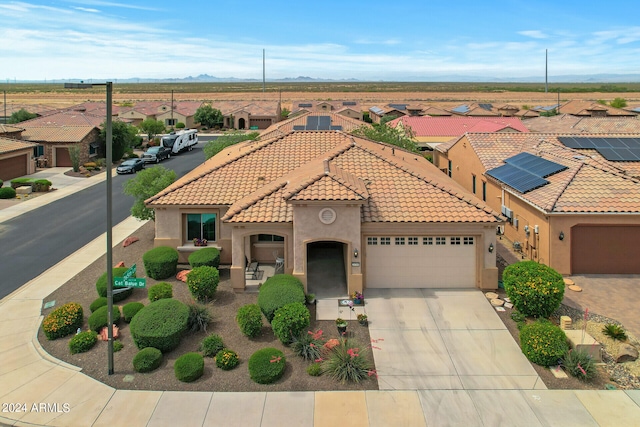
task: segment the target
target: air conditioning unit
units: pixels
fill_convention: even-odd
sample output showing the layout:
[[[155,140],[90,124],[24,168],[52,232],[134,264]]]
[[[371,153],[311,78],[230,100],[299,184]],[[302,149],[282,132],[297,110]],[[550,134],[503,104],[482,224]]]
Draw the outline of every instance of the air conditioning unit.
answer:
[[[538,225],[534,225],[534,233],[537,234],[539,233],[539,227]]]
[[[513,213],[512,210],[503,205],[501,207],[501,213],[506,217],[510,219],[514,218],[513,217]]]

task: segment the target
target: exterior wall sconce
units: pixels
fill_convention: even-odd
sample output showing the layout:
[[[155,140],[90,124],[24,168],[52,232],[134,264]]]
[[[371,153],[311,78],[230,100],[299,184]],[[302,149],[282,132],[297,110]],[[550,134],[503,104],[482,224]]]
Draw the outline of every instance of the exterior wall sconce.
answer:
[[[488,248],[489,253],[493,253],[494,249],[494,246],[491,242]]]
[[[563,241],[565,236],[562,230],[559,234],[559,240]]]
[[[355,258],[358,258],[359,253],[357,249],[354,249],[354,250],[353,254]]]

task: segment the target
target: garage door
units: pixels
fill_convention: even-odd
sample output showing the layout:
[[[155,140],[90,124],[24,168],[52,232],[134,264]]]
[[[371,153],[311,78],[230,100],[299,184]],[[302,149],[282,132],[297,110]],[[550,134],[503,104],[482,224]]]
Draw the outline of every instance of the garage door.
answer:
[[[14,178],[23,176],[27,174],[27,167],[28,155],[25,154],[5,159],[0,160],[0,178],[4,181],[8,181]]]
[[[371,236],[367,237],[366,252],[365,286],[369,288],[471,288],[475,286],[476,280],[476,238],[469,236]]]
[[[571,266],[572,274],[640,274],[640,244],[640,226],[628,225],[582,225],[572,227],[571,234]]]
[[[57,147],[56,148],[56,162],[55,166],[60,167],[71,167],[72,165],[68,148],[64,147],[65,148]]]

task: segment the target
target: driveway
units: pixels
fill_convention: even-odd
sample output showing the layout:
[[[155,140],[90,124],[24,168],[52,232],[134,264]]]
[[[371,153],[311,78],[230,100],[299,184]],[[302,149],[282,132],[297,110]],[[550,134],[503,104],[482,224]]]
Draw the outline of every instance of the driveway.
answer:
[[[482,292],[477,290],[384,289],[370,289],[365,292],[365,310],[368,316],[370,333],[374,348],[373,353],[381,390],[424,390],[547,389]]]

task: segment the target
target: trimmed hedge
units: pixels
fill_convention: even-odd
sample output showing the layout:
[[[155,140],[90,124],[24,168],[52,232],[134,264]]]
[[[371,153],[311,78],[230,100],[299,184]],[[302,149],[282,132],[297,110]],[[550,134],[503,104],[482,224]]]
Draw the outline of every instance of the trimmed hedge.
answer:
[[[0,188],[0,199],[12,199],[16,197],[16,192],[13,188],[9,187],[4,187]]]
[[[85,331],[75,335],[69,342],[69,347],[71,354],[83,353],[90,350],[97,342],[97,334],[93,331]]]
[[[123,318],[126,323],[130,323],[134,316],[143,308],[144,308],[144,304],[137,302],[131,302],[124,305],[122,309]]]
[[[161,299],[146,306],[137,313],[133,318],[130,324],[130,329],[133,340],[138,348],[153,347],[158,349],[163,352],[167,352],[176,348],[179,344],[182,336],[186,330],[188,325],[189,309],[184,303],[174,299]]]
[[[532,362],[545,367],[558,364],[559,360],[563,358],[569,348],[566,335],[561,328],[546,320],[539,320],[535,322],[524,326],[520,331],[520,343],[523,354]]]
[[[48,192],[50,187],[52,184],[52,182],[48,180],[44,179],[37,179],[39,180],[35,180],[32,184],[32,191],[37,192]]]
[[[187,285],[194,299],[200,302],[206,302],[213,298],[219,283],[219,272],[217,268],[208,266],[200,266],[192,269],[187,276]]]
[[[304,285],[298,279],[291,275],[280,274],[270,277],[260,288],[258,296],[258,304],[261,310],[269,322],[271,323],[275,314],[276,310],[287,304],[296,302],[305,303],[306,299],[304,292]]]
[[[96,289],[99,296],[103,297],[107,297],[107,272],[104,272],[98,279],[96,283]],[[113,302],[118,302],[123,300],[129,297],[133,293],[133,288],[127,288],[126,290],[113,295]],[[128,269],[127,267],[117,267],[112,269],[112,277],[114,282],[116,277],[122,277]],[[132,277],[136,277],[135,273]]]
[[[78,328],[81,328],[83,323],[83,310],[80,304],[74,302],[70,302],[53,311],[48,315],[45,318],[43,322],[43,331],[49,340],[52,340],[66,336],[76,332]]]
[[[190,352],[179,357],[174,364],[174,371],[177,379],[183,382],[192,382],[201,377],[204,371],[204,361],[203,356],[195,352]]]
[[[133,366],[136,371],[141,373],[150,372],[158,368],[161,364],[163,359],[163,355],[161,351],[152,347],[148,347],[141,350],[134,356],[133,361]]]
[[[197,250],[189,255],[188,260],[189,263],[192,268],[203,266],[209,266],[213,267],[218,268],[220,263],[220,251],[216,248],[211,247],[210,249],[209,247]]]
[[[283,352],[275,348],[270,347],[256,351],[250,358],[248,362],[248,367],[251,379],[257,383],[262,384],[269,384],[274,382],[281,378],[284,373],[286,366],[286,359]]]
[[[256,304],[248,304],[239,308],[237,313],[236,320],[243,334],[249,337],[255,337],[260,335],[263,326],[262,317],[262,313],[259,306]]]
[[[173,296],[173,289],[171,284],[166,282],[161,282],[151,286],[148,290],[148,298],[150,302],[153,302],[161,299],[172,298]]]
[[[148,276],[156,280],[163,280],[173,276],[176,274],[179,255],[178,251],[174,248],[166,246],[160,246],[146,252],[143,256],[143,261],[147,276]]]
[[[526,316],[530,316],[547,318],[559,307],[562,301],[565,287],[563,277],[555,270],[545,265],[532,261],[522,261],[506,267],[503,273],[503,282],[506,293],[518,311]]]
[[[215,334],[211,334],[203,339],[198,350],[202,351],[205,357],[215,357],[219,351],[223,349],[224,345],[222,339],[219,335]]]
[[[283,344],[287,345],[292,341],[294,336],[298,336],[305,331],[306,331],[310,324],[310,313],[308,309],[303,303],[295,302],[283,306],[276,311],[271,324],[274,334]]]
[[[91,314],[88,320],[88,324],[90,329],[96,332],[100,332],[100,330],[108,325],[108,309],[107,305],[102,307],[98,308],[95,312]],[[120,319],[121,315],[119,308],[116,306],[112,306],[112,316],[113,324],[117,324]]]
[[[105,306],[109,303],[108,302],[106,297],[99,297],[93,301],[90,305],[90,310],[92,314],[94,312],[101,307]]]

